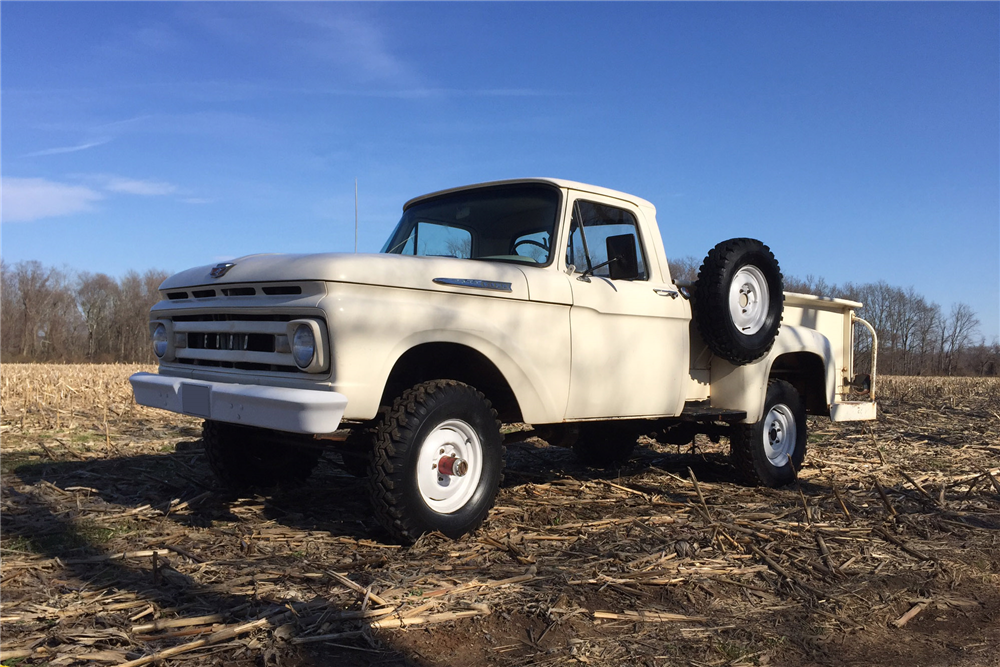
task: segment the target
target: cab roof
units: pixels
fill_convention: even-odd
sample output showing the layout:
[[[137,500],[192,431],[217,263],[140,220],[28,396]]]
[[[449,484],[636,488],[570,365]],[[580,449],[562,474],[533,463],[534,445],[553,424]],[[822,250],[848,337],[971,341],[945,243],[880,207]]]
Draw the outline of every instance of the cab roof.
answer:
[[[521,178],[486,182],[451,188],[430,193],[416,197],[406,202],[403,207],[403,211],[418,202],[446,194],[500,185],[525,184],[537,183],[550,185],[560,188],[595,194],[618,199],[629,202],[640,208],[649,208],[655,210],[654,206],[648,201],[630,194],[598,186],[563,179],[551,178]]]

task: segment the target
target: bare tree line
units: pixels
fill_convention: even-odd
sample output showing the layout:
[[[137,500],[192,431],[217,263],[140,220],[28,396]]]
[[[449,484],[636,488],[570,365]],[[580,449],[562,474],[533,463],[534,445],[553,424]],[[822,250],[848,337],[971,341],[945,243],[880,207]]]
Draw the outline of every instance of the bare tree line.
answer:
[[[131,271],[117,279],[102,273],[79,273],[46,266],[36,261],[22,261],[11,266],[0,260],[0,356],[4,361],[107,362],[154,362],[148,331],[148,311],[159,299],[157,287],[170,273],[161,270]],[[897,375],[1000,375],[1000,345],[986,343],[978,334],[979,321],[971,307],[963,303],[955,304],[946,314],[937,303],[929,302],[912,288],[893,287],[882,280],[876,283],[833,285],[809,275],[804,279],[785,277],[786,290],[855,300],[865,304],[859,314],[872,324],[879,337],[879,372]],[[674,278],[695,280],[701,260],[686,256],[670,263]],[[858,370],[863,372],[870,356],[871,338],[860,327],[856,336],[856,355]]]
[[[77,273],[46,266],[36,261],[24,261],[11,265],[0,261],[0,356],[6,362],[32,361],[45,362],[152,362],[154,358],[149,340],[148,324],[149,310],[159,299],[157,287],[170,273],[159,270],[149,270],[142,274],[132,271],[117,279],[102,273]]]
[[[896,375],[997,375],[1000,370],[1000,345],[987,343],[979,334],[979,320],[971,307],[964,303],[955,303],[946,313],[938,303],[929,302],[911,287],[903,288],[890,285],[884,281],[860,284],[848,283],[838,286],[828,284],[821,278],[807,276],[805,280],[786,279],[786,290],[824,296],[835,295],[865,304],[858,314],[871,323],[879,337],[878,364],[880,373]],[[866,333],[856,334],[856,357],[862,366],[868,361],[872,338]]]
[[[878,371],[883,374],[900,375],[1000,375],[1000,346],[995,342],[988,344],[979,334],[979,321],[973,309],[965,303],[955,303],[947,313],[937,303],[929,302],[911,287],[902,288],[883,282],[835,285],[810,275],[803,279],[785,276],[784,280],[787,291],[824,296],[835,296],[865,304],[857,314],[871,323],[878,336]],[[870,361],[871,337],[864,328],[855,327],[855,344],[856,371],[865,372]],[[684,257],[670,262],[672,274],[675,279],[696,280],[701,261],[693,257]]]

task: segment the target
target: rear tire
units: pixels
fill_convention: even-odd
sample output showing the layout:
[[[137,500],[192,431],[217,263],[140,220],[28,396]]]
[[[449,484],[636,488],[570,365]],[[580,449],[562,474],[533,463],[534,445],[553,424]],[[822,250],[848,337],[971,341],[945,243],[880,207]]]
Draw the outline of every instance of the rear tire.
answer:
[[[551,446],[569,449],[573,447],[579,438],[580,432],[580,428],[578,424],[569,423],[571,424],[548,424],[535,426],[535,434]]]
[[[215,421],[205,420],[202,429],[202,438],[208,463],[219,482],[228,489],[234,491],[243,491],[253,488],[269,488],[281,483],[304,482],[318,463],[323,451],[319,448],[297,443],[294,434]]]
[[[731,460],[739,475],[747,482],[756,486],[779,487],[794,481],[805,457],[807,442],[807,427],[804,405],[801,397],[792,385],[782,380],[771,380],[768,385],[763,414],[759,423],[734,425],[731,437]]]
[[[505,450],[496,413],[484,395],[472,387],[453,380],[436,380],[419,384],[404,392],[383,415],[377,430],[368,485],[375,515],[384,528],[402,543],[411,543],[426,532],[439,531],[448,537],[456,539],[479,528],[492,507],[503,476]]]
[[[621,423],[609,422],[586,423],[580,424],[579,435],[576,441],[573,445],[573,449],[579,461],[587,466],[603,468],[617,467],[625,463],[631,456],[637,444],[638,434]]]

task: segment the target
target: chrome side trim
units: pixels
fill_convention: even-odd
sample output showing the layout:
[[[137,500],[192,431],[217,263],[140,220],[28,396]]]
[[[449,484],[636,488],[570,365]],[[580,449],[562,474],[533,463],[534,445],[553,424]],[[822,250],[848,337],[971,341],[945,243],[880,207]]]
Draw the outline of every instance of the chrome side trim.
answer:
[[[506,292],[512,292],[512,284],[507,282],[488,281],[475,279],[443,278],[434,278],[433,282],[438,284],[474,288]]]

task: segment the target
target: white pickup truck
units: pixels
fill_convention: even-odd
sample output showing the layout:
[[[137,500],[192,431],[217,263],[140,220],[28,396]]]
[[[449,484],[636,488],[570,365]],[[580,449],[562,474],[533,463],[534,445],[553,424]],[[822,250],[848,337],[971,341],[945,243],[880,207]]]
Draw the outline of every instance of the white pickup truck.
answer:
[[[607,465],[627,459],[640,435],[655,432],[665,442],[687,443],[698,433],[729,436],[735,472],[751,483],[775,486],[791,482],[806,453],[806,413],[843,421],[875,418],[873,375],[854,376],[853,328],[859,303],[783,292],[781,272],[768,247],[753,239],[731,239],[710,250],[693,284],[672,279],[653,204],[625,193],[558,179],[517,179],[439,191],[406,202],[400,221],[380,254],[253,255],[177,273],[160,285],[162,299],[151,311],[150,331],[160,373],[131,376],[137,403],[203,418],[206,456],[219,479],[234,489],[300,480],[312,472],[325,444],[340,449],[346,469],[367,477],[375,516],[396,539],[409,542],[434,529],[454,538],[478,528],[492,506],[505,467],[501,422],[526,422],[550,442],[572,446],[586,464]]]

